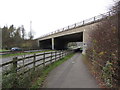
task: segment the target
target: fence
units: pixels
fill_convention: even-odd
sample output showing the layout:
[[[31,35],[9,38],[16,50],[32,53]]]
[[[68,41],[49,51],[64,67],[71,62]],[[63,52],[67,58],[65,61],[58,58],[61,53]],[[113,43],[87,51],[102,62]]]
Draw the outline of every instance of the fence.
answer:
[[[24,77],[24,75],[28,74],[29,76],[29,73],[37,73],[35,72],[38,71],[39,68],[39,72],[37,72],[38,73],[42,72],[40,70],[45,67],[61,59],[65,56],[73,52],[71,51],[50,51],[48,52],[41,53],[30,55],[28,55],[21,58],[17,57],[14,57],[12,60],[5,63],[2,63],[0,66],[1,69],[2,67],[2,72],[4,80],[3,83],[3,87],[6,87],[7,84],[8,86],[11,82],[12,87],[16,87],[17,84],[15,83],[19,82],[17,78],[22,77],[20,76]],[[9,83],[9,78],[13,78],[14,79],[10,82]]]
[[[45,66],[54,62],[58,60],[71,53],[72,52],[62,51],[53,51],[49,52],[46,52],[38,54],[30,55],[32,56],[27,56],[23,58],[14,57],[13,60],[10,61],[2,64],[1,63],[0,68],[1,66],[4,72],[6,70],[6,68],[10,68],[11,65],[14,69],[14,72],[18,74],[19,73],[20,75],[29,71],[32,69],[34,70],[35,68],[41,66],[45,67]],[[29,69],[24,72],[18,73],[20,72],[21,69],[25,68],[26,67]],[[11,73],[11,71],[9,72],[5,72],[6,73],[2,72],[5,74],[7,74]]]
[[[41,37],[41,38],[47,36],[57,33],[69,30],[79,27],[90,24],[96,22],[97,22],[104,19],[105,18],[110,17],[108,16],[113,16],[115,13],[116,15],[115,10],[117,9],[113,10],[112,10],[106,13],[102,14],[99,15],[88,19],[82,21],[74,24],[72,25],[67,26],[61,29],[59,29],[50,33],[46,34],[42,36]]]
[[[29,82],[34,79],[31,78],[34,78],[38,76],[42,73],[42,70],[48,66],[56,61],[60,60],[65,56],[73,52],[71,51],[65,51],[61,50],[63,51],[52,51],[40,53],[33,54],[27,55],[23,55],[23,57],[19,56],[21,57],[15,57],[10,60],[7,62],[0,64],[0,68],[2,69],[2,88],[12,88],[21,87],[21,86],[25,87],[27,86],[26,82]]]
[[[0,54],[3,55],[11,54],[18,53],[29,53],[33,52],[46,51],[47,49],[28,49],[30,50],[26,49],[27,50],[23,49],[20,51],[10,51],[12,50],[4,51],[0,51]],[[49,50],[50,49],[48,49],[48,50]]]

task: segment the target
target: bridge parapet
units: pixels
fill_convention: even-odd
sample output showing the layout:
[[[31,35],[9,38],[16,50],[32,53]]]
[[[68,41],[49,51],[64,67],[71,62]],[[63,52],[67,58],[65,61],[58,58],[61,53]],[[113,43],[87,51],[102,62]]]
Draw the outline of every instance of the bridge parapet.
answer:
[[[97,16],[87,19],[77,23],[67,26],[63,28],[57,30],[44,35],[39,38],[41,38],[51,35],[55,34],[56,33],[63,32],[64,31],[73,29],[79,27],[90,24],[96,22],[97,22],[103,19],[113,15],[113,11],[115,10],[112,10],[106,13],[102,14],[101,14]]]
[[[91,28],[94,28],[101,23],[101,21],[108,18],[112,16],[115,14],[117,13],[114,13],[113,15],[113,11],[111,14],[111,11],[108,12],[104,14],[99,15],[88,19],[84,20],[81,22],[76,23],[72,25],[68,26],[58,30],[47,34],[40,38],[38,38],[38,45],[40,48],[49,49],[59,49],[57,50],[61,49],[59,50],[67,49],[67,44],[70,42],[79,42],[88,43],[89,41],[89,37],[93,29]]]

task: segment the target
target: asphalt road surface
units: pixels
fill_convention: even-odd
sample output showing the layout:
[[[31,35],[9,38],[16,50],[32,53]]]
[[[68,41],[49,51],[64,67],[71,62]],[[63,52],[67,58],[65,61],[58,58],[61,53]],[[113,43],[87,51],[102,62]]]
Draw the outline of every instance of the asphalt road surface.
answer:
[[[80,53],[76,53],[73,57],[62,64],[50,72],[44,83],[43,88],[98,88],[98,84],[97,83],[93,77],[90,73],[88,69],[84,63],[83,64],[82,58]]]

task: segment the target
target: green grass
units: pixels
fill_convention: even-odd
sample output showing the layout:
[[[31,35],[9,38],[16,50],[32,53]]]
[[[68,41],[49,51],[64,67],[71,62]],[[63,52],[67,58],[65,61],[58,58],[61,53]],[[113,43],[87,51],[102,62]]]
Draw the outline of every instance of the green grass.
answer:
[[[48,50],[44,51],[33,52],[21,53],[8,54],[4,55],[0,55],[0,59],[2,57],[3,58],[13,56],[26,55],[38,53],[51,51],[55,51],[53,50]]]
[[[13,86],[13,82],[16,80],[14,79],[16,76],[17,81],[16,86],[18,88],[29,88],[37,90],[35,89],[42,87],[43,82],[46,78],[46,77],[50,71],[57,67],[57,66],[61,64],[65,61],[72,57],[74,54],[70,54],[61,59],[51,64],[50,64],[43,68],[43,65],[39,67],[38,66],[35,70],[33,69],[32,69],[28,72],[20,76],[19,76],[18,72],[17,74],[13,73],[13,68],[12,66],[8,69],[5,70],[5,72],[3,72],[2,83],[2,87],[5,88],[12,88]],[[29,68],[27,68],[27,67],[23,69],[19,72],[23,72],[27,70]],[[11,71],[9,74],[4,74],[8,72]]]
[[[66,56],[58,61],[55,62],[48,66],[47,66],[44,68],[43,69],[41,72],[43,74],[41,74],[39,78],[38,76],[38,78],[33,84],[32,82],[31,88],[41,88],[43,83],[46,78],[48,74],[48,73],[61,64],[65,61],[72,57],[74,54],[73,53],[71,54]]]
[[[10,51],[5,49],[0,49],[0,52],[5,51]]]

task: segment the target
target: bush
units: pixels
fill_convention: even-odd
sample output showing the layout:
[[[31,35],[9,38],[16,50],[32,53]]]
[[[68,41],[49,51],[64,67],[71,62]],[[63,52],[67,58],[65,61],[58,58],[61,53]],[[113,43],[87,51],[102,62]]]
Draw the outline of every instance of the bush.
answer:
[[[118,40],[119,42],[118,38],[117,21],[118,23],[117,15],[115,14],[112,16],[110,16],[102,20],[93,30],[93,31],[90,36],[91,40],[90,38],[90,45],[88,45],[88,47],[86,51],[87,57],[88,55],[89,60],[94,61],[95,61],[102,66],[97,65],[93,65],[93,67],[97,68],[101,68],[101,70],[103,73],[103,77],[101,77],[105,83],[106,83],[107,87],[114,87],[118,86]],[[100,71],[98,70],[95,72],[100,73]],[[109,61],[109,66],[108,64]]]

